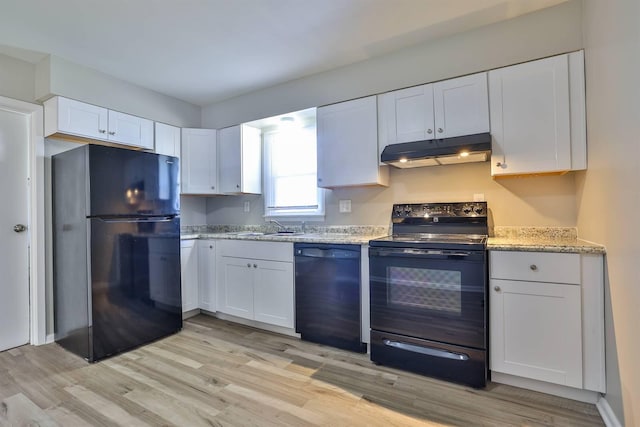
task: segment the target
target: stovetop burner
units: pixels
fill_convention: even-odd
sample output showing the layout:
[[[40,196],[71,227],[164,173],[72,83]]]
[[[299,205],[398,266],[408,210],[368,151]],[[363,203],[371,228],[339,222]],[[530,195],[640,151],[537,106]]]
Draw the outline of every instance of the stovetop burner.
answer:
[[[477,250],[485,248],[488,234],[488,219],[486,202],[464,202],[456,203],[395,204],[392,210],[393,235],[369,241],[371,246],[392,246],[397,247],[420,248],[464,249]]]

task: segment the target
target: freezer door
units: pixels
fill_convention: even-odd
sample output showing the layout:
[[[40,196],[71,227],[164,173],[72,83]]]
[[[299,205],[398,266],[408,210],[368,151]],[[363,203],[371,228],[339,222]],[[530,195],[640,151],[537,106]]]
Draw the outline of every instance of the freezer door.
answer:
[[[178,214],[180,209],[179,186],[179,158],[150,153],[95,145],[90,145],[89,150],[89,180],[90,203],[88,216],[115,215],[145,215]]]
[[[178,331],[182,327],[179,218],[168,218],[155,221],[93,218],[88,220],[90,229],[91,309],[92,361],[130,349]]]

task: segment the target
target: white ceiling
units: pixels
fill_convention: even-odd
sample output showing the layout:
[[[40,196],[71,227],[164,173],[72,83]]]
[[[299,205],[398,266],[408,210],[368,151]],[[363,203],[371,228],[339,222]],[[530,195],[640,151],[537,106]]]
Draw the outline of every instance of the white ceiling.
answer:
[[[48,53],[150,89],[202,106],[302,77],[360,61],[405,47],[486,25],[560,3],[567,0],[146,0],[4,0],[0,9],[0,52],[36,63]]]

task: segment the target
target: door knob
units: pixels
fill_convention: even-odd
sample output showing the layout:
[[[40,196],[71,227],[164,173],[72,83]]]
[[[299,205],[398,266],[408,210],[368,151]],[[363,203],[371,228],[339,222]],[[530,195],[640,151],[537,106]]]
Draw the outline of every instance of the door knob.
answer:
[[[14,224],[13,231],[16,231],[14,232],[18,233],[26,231],[27,227],[25,225],[21,224],[16,224],[15,226]]]

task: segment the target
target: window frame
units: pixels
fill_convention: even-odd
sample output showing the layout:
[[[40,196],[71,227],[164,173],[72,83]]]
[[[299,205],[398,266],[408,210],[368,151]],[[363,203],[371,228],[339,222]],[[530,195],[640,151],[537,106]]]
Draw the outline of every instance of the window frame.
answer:
[[[264,218],[267,219],[271,218],[295,221],[324,221],[325,215],[325,208],[326,190],[322,188],[316,187],[318,192],[317,205],[317,209],[294,209],[276,208],[268,206],[273,202],[275,195],[274,181],[272,178],[272,154],[271,145],[275,141],[269,140],[282,131],[282,129],[275,127],[263,130],[263,188],[264,210]],[[302,129],[311,128],[316,129],[316,123],[314,121],[301,126]]]

